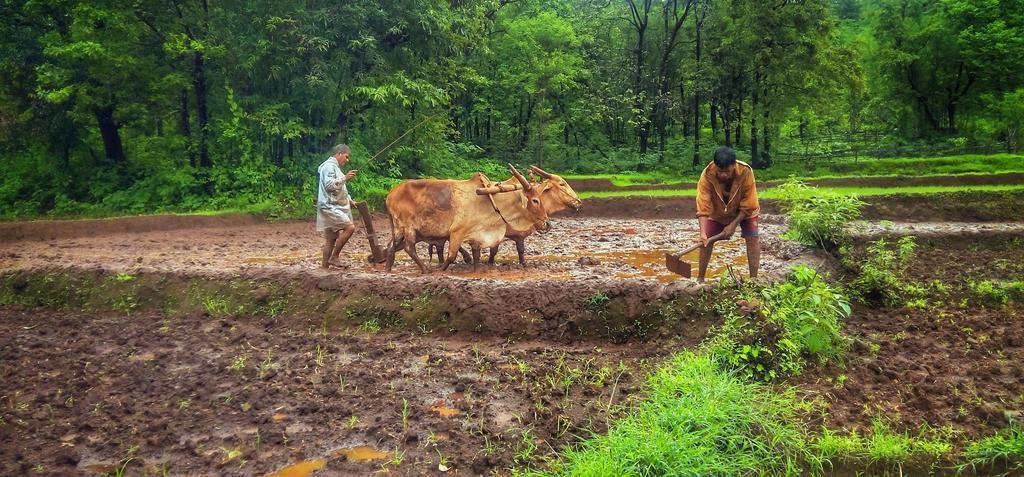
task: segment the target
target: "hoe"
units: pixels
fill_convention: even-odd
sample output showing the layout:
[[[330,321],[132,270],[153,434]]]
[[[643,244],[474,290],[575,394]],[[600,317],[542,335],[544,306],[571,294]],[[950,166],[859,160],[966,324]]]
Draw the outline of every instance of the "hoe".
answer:
[[[692,274],[692,268],[690,263],[682,260],[681,259],[684,255],[702,247],[702,244],[698,243],[674,254],[665,253],[665,264],[667,269],[672,272],[687,278],[691,278]],[[709,245],[724,238],[724,233],[721,233],[708,238]]]

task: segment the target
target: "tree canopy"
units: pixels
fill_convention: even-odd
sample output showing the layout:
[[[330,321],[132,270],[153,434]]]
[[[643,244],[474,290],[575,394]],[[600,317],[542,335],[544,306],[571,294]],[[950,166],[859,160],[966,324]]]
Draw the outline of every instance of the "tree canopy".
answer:
[[[312,195],[311,177],[333,144],[345,141],[354,147],[353,164],[365,173],[351,185],[355,196],[377,201],[401,177],[460,177],[477,170],[499,175],[501,162],[535,163],[555,171],[584,173],[700,168],[716,145],[732,145],[756,167],[767,167],[793,151],[863,136],[877,142],[906,144],[949,141],[1019,150],[1024,90],[1024,0],[775,0],[379,0],[325,1],[89,0],[14,0],[0,5],[0,65],[6,79],[0,87],[0,151],[7,165],[0,187],[3,217],[62,216],[98,211],[143,212],[238,207],[267,202],[305,211]]]

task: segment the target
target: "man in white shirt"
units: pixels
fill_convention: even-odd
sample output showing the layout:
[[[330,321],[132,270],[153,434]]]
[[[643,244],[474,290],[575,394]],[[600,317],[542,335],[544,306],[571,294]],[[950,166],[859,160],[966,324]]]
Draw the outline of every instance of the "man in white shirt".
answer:
[[[343,267],[342,263],[338,260],[341,250],[355,231],[350,205],[350,198],[345,184],[357,175],[357,170],[351,170],[343,174],[341,168],[349,161],[350,149],[346,144],[338,144],[332,148],[332,155],[318,167],[317,231],[324,234],[325,240],[322,255],[321,267],[326,269],[330,266]]]

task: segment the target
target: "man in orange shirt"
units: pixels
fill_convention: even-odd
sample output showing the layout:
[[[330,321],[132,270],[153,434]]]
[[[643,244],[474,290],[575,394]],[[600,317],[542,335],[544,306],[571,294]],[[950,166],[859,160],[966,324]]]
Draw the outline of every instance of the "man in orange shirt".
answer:
[[[750,165],[736,159],[735,151],[728,147],[719,147],[714,154],[713,162],[704,169],[698,182],[696,201],[696,212],[700,225],[700,236],[698,240],[704,245],[700,250],[698,281],[703,281],[714,245],[708,242],[708,238],[723,232],[725,238],[731,237],[738,226],[742,229],[741,236],[745,239],[750,276],[755,279],[759,268],[760,252],[759,231],[757,223],[759,205],[753,171]]]

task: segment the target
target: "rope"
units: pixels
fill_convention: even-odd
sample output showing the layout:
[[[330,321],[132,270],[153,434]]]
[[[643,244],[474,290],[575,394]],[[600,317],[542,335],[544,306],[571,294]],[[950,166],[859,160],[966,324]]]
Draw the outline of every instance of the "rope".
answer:
[[[487,194],[487,195],[494,210],[499,216],[505,224],[511,227],[511,225],[501,212],[495,202],[494,197],[495,194]],[[488,178],[482,174],[480,174],[480,179],[484,188],[490,187],[490,182]]]

